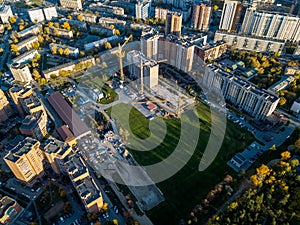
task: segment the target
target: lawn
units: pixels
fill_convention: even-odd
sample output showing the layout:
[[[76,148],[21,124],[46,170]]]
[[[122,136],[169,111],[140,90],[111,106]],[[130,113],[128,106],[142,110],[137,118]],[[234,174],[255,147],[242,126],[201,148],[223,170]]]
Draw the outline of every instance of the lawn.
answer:
[[[201,123],[192,125],[201,127],[197,148],[189,161],[179,172],[169,179],[158,184],[159,187],[164,194],[166,201],[162,203],[147,213],[155,225],[176,225],[180,219],[187,218],[188,212],[204,198],[209,191],[213,187],[224,178],[225,174],[235,174],[226,164],[229,159],[237,152],[241,151],[254,140],[253,136],[248,132],[242,129],[230,121],[227,121],[226,134],[223,142],[222,147],[213,163],[203,172],[198,172],[198,166],[210,135],[210,112],[208,106],[201,103],[197,106],[198,115]],[[148,152],[134,151],[129,149],[137,161],[142,165],[149,165],[160,161],[170,155],[175,148],[179,140],[180,132],[180,119],[164,119],[167,126],[167,133],[162,143],[153,150]],[[149,127],[149,123],[155,123],[156,119],[149,121],[139,112],[133,108],[130,113],[129,120],[130,127],[133,133],[140,138],[147,138],[150,134]],[[114,107],[114,113],[113,117],[116,119],[118,125],[126,128],[126,111],[130,106],[124,104],[120,104]],[[139,144],[129,137],[129,142],[138,149]],[[160,140],[159,134],[153,140]]]

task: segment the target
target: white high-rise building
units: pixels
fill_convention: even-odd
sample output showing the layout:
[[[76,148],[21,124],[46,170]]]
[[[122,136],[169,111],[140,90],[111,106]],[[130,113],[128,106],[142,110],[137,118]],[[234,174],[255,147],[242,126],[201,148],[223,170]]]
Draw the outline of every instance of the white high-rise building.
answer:
[[[238,25],[240,18],[242,8],[242,4],[238,1],[225,0],[225,1],[222,12],[221,20],[219,25],[219,29],[225,31],[236,31],[238,27]]]
[[[256,11],[251,9],[247,9],[243,23],[241,29],[242,33],[254,36],[269,38],[280,40],[284,40],[293,41],[297,42],[300,41],[300,19],[298,16],[294,16],[289,14],[275,12],[265,11]]]
[[[138,1],[135,5],[136,14],[136,18],[146,19],[150,17],[150,3],[152,3],[148,0],[142,0]]]

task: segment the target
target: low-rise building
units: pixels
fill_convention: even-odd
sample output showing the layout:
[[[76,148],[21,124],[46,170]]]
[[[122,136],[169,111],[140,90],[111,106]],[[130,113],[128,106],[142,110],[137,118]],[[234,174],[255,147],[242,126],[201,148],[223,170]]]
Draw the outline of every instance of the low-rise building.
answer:
[[[95,65],[95,61],[94,57],[90,56],[87,56],[87,57],[76,60],[54,67],[50,68],[46,70],[42,71],[43,74],[46,79],[50,79],[52,75],[53,76],[60,76],[60,72],[61,74],[63,71],[72,73],[73,71],[73,74],[76,67],[78,67],[78,71],[80,69],[84,69],[89,67],[89,65],[91,66]]]
[[[47,134],[47,124],[48,120],[47,119],[47,114],[43,111],[41,110],[39,111],[26,116],[24,120],[23,119],[22,124],[19,128],[21,134],[25,136],[28,136],[34,138],[38,140],[42,140]]]
[[[13,59],[12,60],[12,64],[16,63],[21,64],[29,63],[31,59],[32,59],[37,55],[39,54],[37,50],[31,50],[29,51],[28,51]]]
[[[127,21],[116,19],[118,18],[102,17],[101,17],[98,22],[100,24],[105,27],[110,27],[108,26],[114,25],[115,28],[122,30],[125,28],[126,22]]]
[[[62,7],[76,9],[82,9],[82,0],[60,0],[60,3]]]
[[[43,24],[38,23],[23,30],[18,32],[17,34],[19,38],[23,38],[28,37],[32,35],[37,35],[43,32],[42,25]]]
[[[57,132],[61,140],[70,145],[71,146],[75,145],[77,143],[75,138],[74,136],[67,125],[64,125],[56,129]]]
[[[72,147],[66,143],[51,137],[46,140],[46,141],[42,143],[40,147],[43,151],[47,160],[55,173],[59,174],[64,171],[64,162],[63,160],[71,153],[72,149]]]
[[[36,177],[42,177],[44,173],[43,163],[44,157],[42,152],[40,149],[40,142],[27,136],[23,141],[20,142],[11,150],[8,153],[4,158],[4,160],[15,176],[18,180],[22,181],[31,186],[34,182]]]
[[[236,154],[231,160],[231,163],[237,167],[239,168],[245,164],[247,160],[246,159],[241,153]]]
[[[13,223],[14,219],[23,211],[23,208],[19,205],[17,201],[8,196],[3,196],[0,200],[0,223],[5,225],[9,225]]]
[[[90,175],[85,163],[83,159],[74,155],[75,156],[69,157],[69,159],[64,163],[65,169],[71,180],[74,183],[85,178],[90,177]]]
[[[91,25],[90,27],[90,31],[93,33],[99,34],[101,36],[113,36],[115,33],[115,29],[113,28],[108,27],[104,27],[101,25]]]
[[[273,92],[275,93],[281,90],[283,90],[290,86],[290,84],[296,79],[292,76],[286,76],[280,80],[270,87],[269,86],[268,90]]]
[[[271,39],[272,38],[255,37],[233,33],[218,31],[215,34],[214,42],[221,41],[225,41],[229,47],[230,46],[231,46],[244,50],[262,52],[277,52],[281,53],[283,49],[285,42],[283,41]]]
[[[31,49],[33,44],[37,42],[38,42],[38,38],[37,36],[33,36],[31,37],[30,37],[16,44],[18,51],[23,52],[23,51],[27,51]]]
[[[62,50],[68,49],[69,51],[70,56],[73,57],[78,57],[79,51],[79,49],[77,48],[65,45],[58,44],[54,43],[50,43],[52,44],[49,44],[49,47],[52,52],[53,52],[54,47],[55,48],[58,50],[59,49],[64,49]]]
[[[300,114],[300,98],[296,99],[298,100],[295,100],[291,108],[291,112],[292,111],[298,114],[299,112]]]
[[[87,29],[87,24],[85,22],[77,20],[74,20],[62,18],[61,20],[60,18],[60,22],[64,22],[67,21],[70,25],[72,27],[79,29],[81,31],[86,31]]]
[[[98,16],[92,13],[89,13],[86,12],[82,13],[75,13],[75,17],[78,17],[79,15],[83,18],[82,19],[84,22],[95,23],[97,22],[97,18]]]
[[[121,7],[112,6],[101,4],[103,3],[93,3],[88,6],[94,9],[100,13],[100,14],[105,13],[109,13],[118,15],[123,16],[124,14],[124,9]]]
[[[114,41],[119,39],[119,37],[115,35],[107,38],[100,39],[100,40],[85,44],[84,45],[84,49],[87,51],[89,51],[100,46],[106,44],[104,43]]]
[[[49,28],[50,34],[54,36],[58,36],[63,38],[67,38],[69,39],[73,38],[73,32],[70,30],[60,28],[50,27]]]

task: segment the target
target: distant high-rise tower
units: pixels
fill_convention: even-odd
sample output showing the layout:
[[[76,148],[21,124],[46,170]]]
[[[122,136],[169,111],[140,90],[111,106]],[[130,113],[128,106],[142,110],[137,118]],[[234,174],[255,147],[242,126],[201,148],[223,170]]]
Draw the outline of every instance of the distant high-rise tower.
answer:
[[[167,15],[165,23],[165,35],[172,34],[173,34],[179,37],[181,36],[182,18],[182,14],[181,14],[177,12],[169,12]]]
[[[196,29],[203,31],[207,31],[209,28],[210,18],[212,9],[211,6],[210,6],[203,4],[195,4],[193,8],[192,18],[191,22],[191,26]]]
[[[135,5],[136,14],[136,18],[146,19],[150,17],[149,15],[150,11],[150,1],[146,0],[142,0],[138,1]]]
[[[82,9],[82,1],[80,0],[60,0],[61,7],[62,6],[67,8]]]
[[[242,9],[242,5],[241,3],[237,1],[225,0],[225,2],[223,8],[221,19],[219,27],[220,30],[229,31],[236,31],[238,27],[238,25],[240,18]]]

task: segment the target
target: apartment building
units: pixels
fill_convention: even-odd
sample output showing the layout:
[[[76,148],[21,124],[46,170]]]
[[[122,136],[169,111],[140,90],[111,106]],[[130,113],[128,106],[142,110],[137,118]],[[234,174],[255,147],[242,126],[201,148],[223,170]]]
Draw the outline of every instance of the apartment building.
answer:
[[[44,172],[43,163],[44,157],[42,152],[39,147],[40,147],[40,142],[27,136],[23,141],[20,142],[11,150],[8,153],[4,158],[5,162],[11,170],[17,179],[26,183],[31,186],[34,182],[35,178],[43,176]]]
[[[279,97],[272,93],[266,91],[259,88],[255,85],[248,81],[244,80],[237,76],[226,72],[217,66],[213,65],[206,68],[203,80],[203,84],[207,89],[207,90],[222,96],[226,101],[237,108],[241,111],[246,113],[256,119],[264,120],[274,112],[279,101]]]
[[[201,46],[195,46],[195,54],[200,57],[200,59],[204,61],[204,62],[211,61],[212,61],[219,58],[220,57],[227,51],[227,44],[223,41],[219,41],[217,42],[212,44],[208,44]]]
[[[14,63],[10,65],[9,68],[15,80],[24,83],[28,83],[33,80],[31,73],[28,66],[24,64]]]
[[[135,10],[136,18],[146,19],[150,17],[150,11],[151,1],[147,0],[138,0],[136,4],[135,5]]]
[[[55,50],[61,49],[63,50],[68,49],[71,57],[78,57],[79,51],[79,49],[71,46],[63,45],[54,43],[50,43],[52,44],[49,44],[49,47],[52,52],[53,52],[53,49],[57,49]]]
[[[285,13],[274,12],[270,11],[254,10],[251,8],[246,9],[245,17],[241,29],[241,33],[248,35],[259,37],[270,38],[277,40],[297,42],[300,41],[300,17]]]
[[[165,23],[165,35],[171,34],[175,35],[179,37],[181,36],[182,20],[182,14],[181,14],[177,12],[169,12],[167,15]]]
[[[49,20],[47,21],[54,19],[52,18],[57,18],[58,16],[57,11],[55,7],[46,7],[48,8],[43,8],[44,15],[46,20]]]
[[[45,157],[51,166],[51,167],[55,173],[59,174],[63,172],[64,170],[64,162],[63,160],[71,153],[72,149],[72,147],[68,144],[64,142],[58,140],[52,137],[51,137],[41,144],[40,148],[41,148],[44,153]]]
[[[7,5],[1,5],[0,8],[0,19],[2,23],[9,23],[9,17],[13,16],[12,9],[11,11],[11,6]]]
[[[124,12],[124,8],[120,7],[105,5],[101,3],[92,3],[94,4],[90,4],[89,7],[90,7],[97,11],[101,14],[107,14],[105,13],[120,15],[120,16],[124,16],[125,15]]]
[[[167,14],[168,14],[170,10],[168,9],[163,8],[159,7],[155,7],[155,18],[162,19],[164,19],[165,20],[167,16]]]
[[[23,208],[19,205],[17,201],[12,198],[8,196],[2,196],[0,200],[0,223],[3,224],[8,225],[12,224],[14,220],[23,210]]]
[[[41,22],[45,20],[43,10],[41,9],[31,9],[33,10],[28,10],[28,15],[30,19],[31,22],[35,22],[37,23]]]
[[[26,116],[25,118],[22,122],[22,124],[19,128],[19,130],[22,135],[34,138],[38,140],[42,140],[47,134],[47,124],[48,120],[47,119],[47,115],[44,111],[40,110],[41,111],[38,111]]]
[[[246,35],[218,31],[215,33],[214,42],[223,41],[225,41],[228,46],[233,46],[239,49],[251,51],[264,52],[277,52],[281,53],[284,47],[285,42],[282,40],[277,40],[269,38],[257,37]]]
[[[72,61],[61,65],[50,68],[46,70],[42,71],[42,73],[46,79],[50,79],[52,75],[53,76],[60,76],[60,73],[63,71],[67,71],[74,72],[76,65],[82,65],[82,68],[86,68],[86,66],[84,65],[88,64],[95,65],[95,61],[94,57],[90,56],[88,56],[83,58],[75,60]]]
[[[114,25],[115,28],[122,30],[125,28],[126,22],[127,21],[117,19],[115,18],[105,17],[101,17],[98,22],[100,24],[105,27],[109,27],[110,25]]]
[[[191,22],[191,27],[201,31],[208,31],[210,22],[211,15],[212,9],[213,8],[209,5],[208,5],[201,3],[203,4],[194,4],[193,9],[192,17]]]
[[[95,41],[85,44],[84,43],[84,47],[85,51],[89,51],[95,48],[99,47],[103,45],[107,42],[109,42],[114,41],[119,39],[119,36],[115,35],[113,36],[112,36],[105,38]]]
[[[50,27],[49,28],[50,34],[54,36],[58,36],[64,38],[70,39],[73,38],[73,32],[70,30],[60,28]]]
[[[94,33],[98,34],[102,36],[104,35],[105,36],[113,36],[115,33],[115,29],[113,28],[108,27],[104,27],[101,25],[90,25],[90,31]]]
[[[0,88],[0,123],[4,123],[13,113],[12,109],[8,100],[7,99],[7,98],[2,90]]]
[[[90,177],[89,172],[83,159],[74,155],[69,157],[67,161],[65,163],[65,169],[71,180],[78,194],[88,213],[99,213],[103,205],[103,200],[102,196],[101,191],[93,179],[93,178]]]
[[[60,0],[60,4],[62,7],[76,9],[82,9],[82,0]]]
[[[146,57],[143,53],[139,51],[134,50],[129,52],[128,51],[126,58],[127,58],[127,62],[129,66],[129,70],[131,77],[133,77],[139,79],[139,84],[140,88],[147,86],[148,88],[152,88],[158,85],[158,81],[159,65],[156,61],[150,58]]]
[[[39,54],[37,50],[31,50],[29,51],[28,51],[24,53],[13,59],[12,60],[12,64],[16,63],[20,64],[24,64],[30,62],[30,60],[34,58],[35,56]]]
[[[33,35],[37,35],[43,32],[42,25],[43,24],[38,23],[23,30],[18,32],[18,34],[17,32],[18,38],[25,38]]]
[[[27,87],[23,87],[19,85],[15,85],[9,89],[9,93],[17,109],[20,116],[24,118],[25,112],[21,104],[21,99],[26,98],[31,95],[33,94],[33,90],[31,88]]]
[[[239,1],[225,0],[225,2],[223,8],[220,22],[219,27],[220,30],[231,32],[229,31],[236,31],[238,27],[238,23],[239,23],[242,11],[242,5]]]
[[[16,44],[17,47],[20,52],[25,51],[27,51],[31,49],[33,44],[33,43],[38,42],[38,38],[37,36],[33,36],[31,37],[30,37]]]

